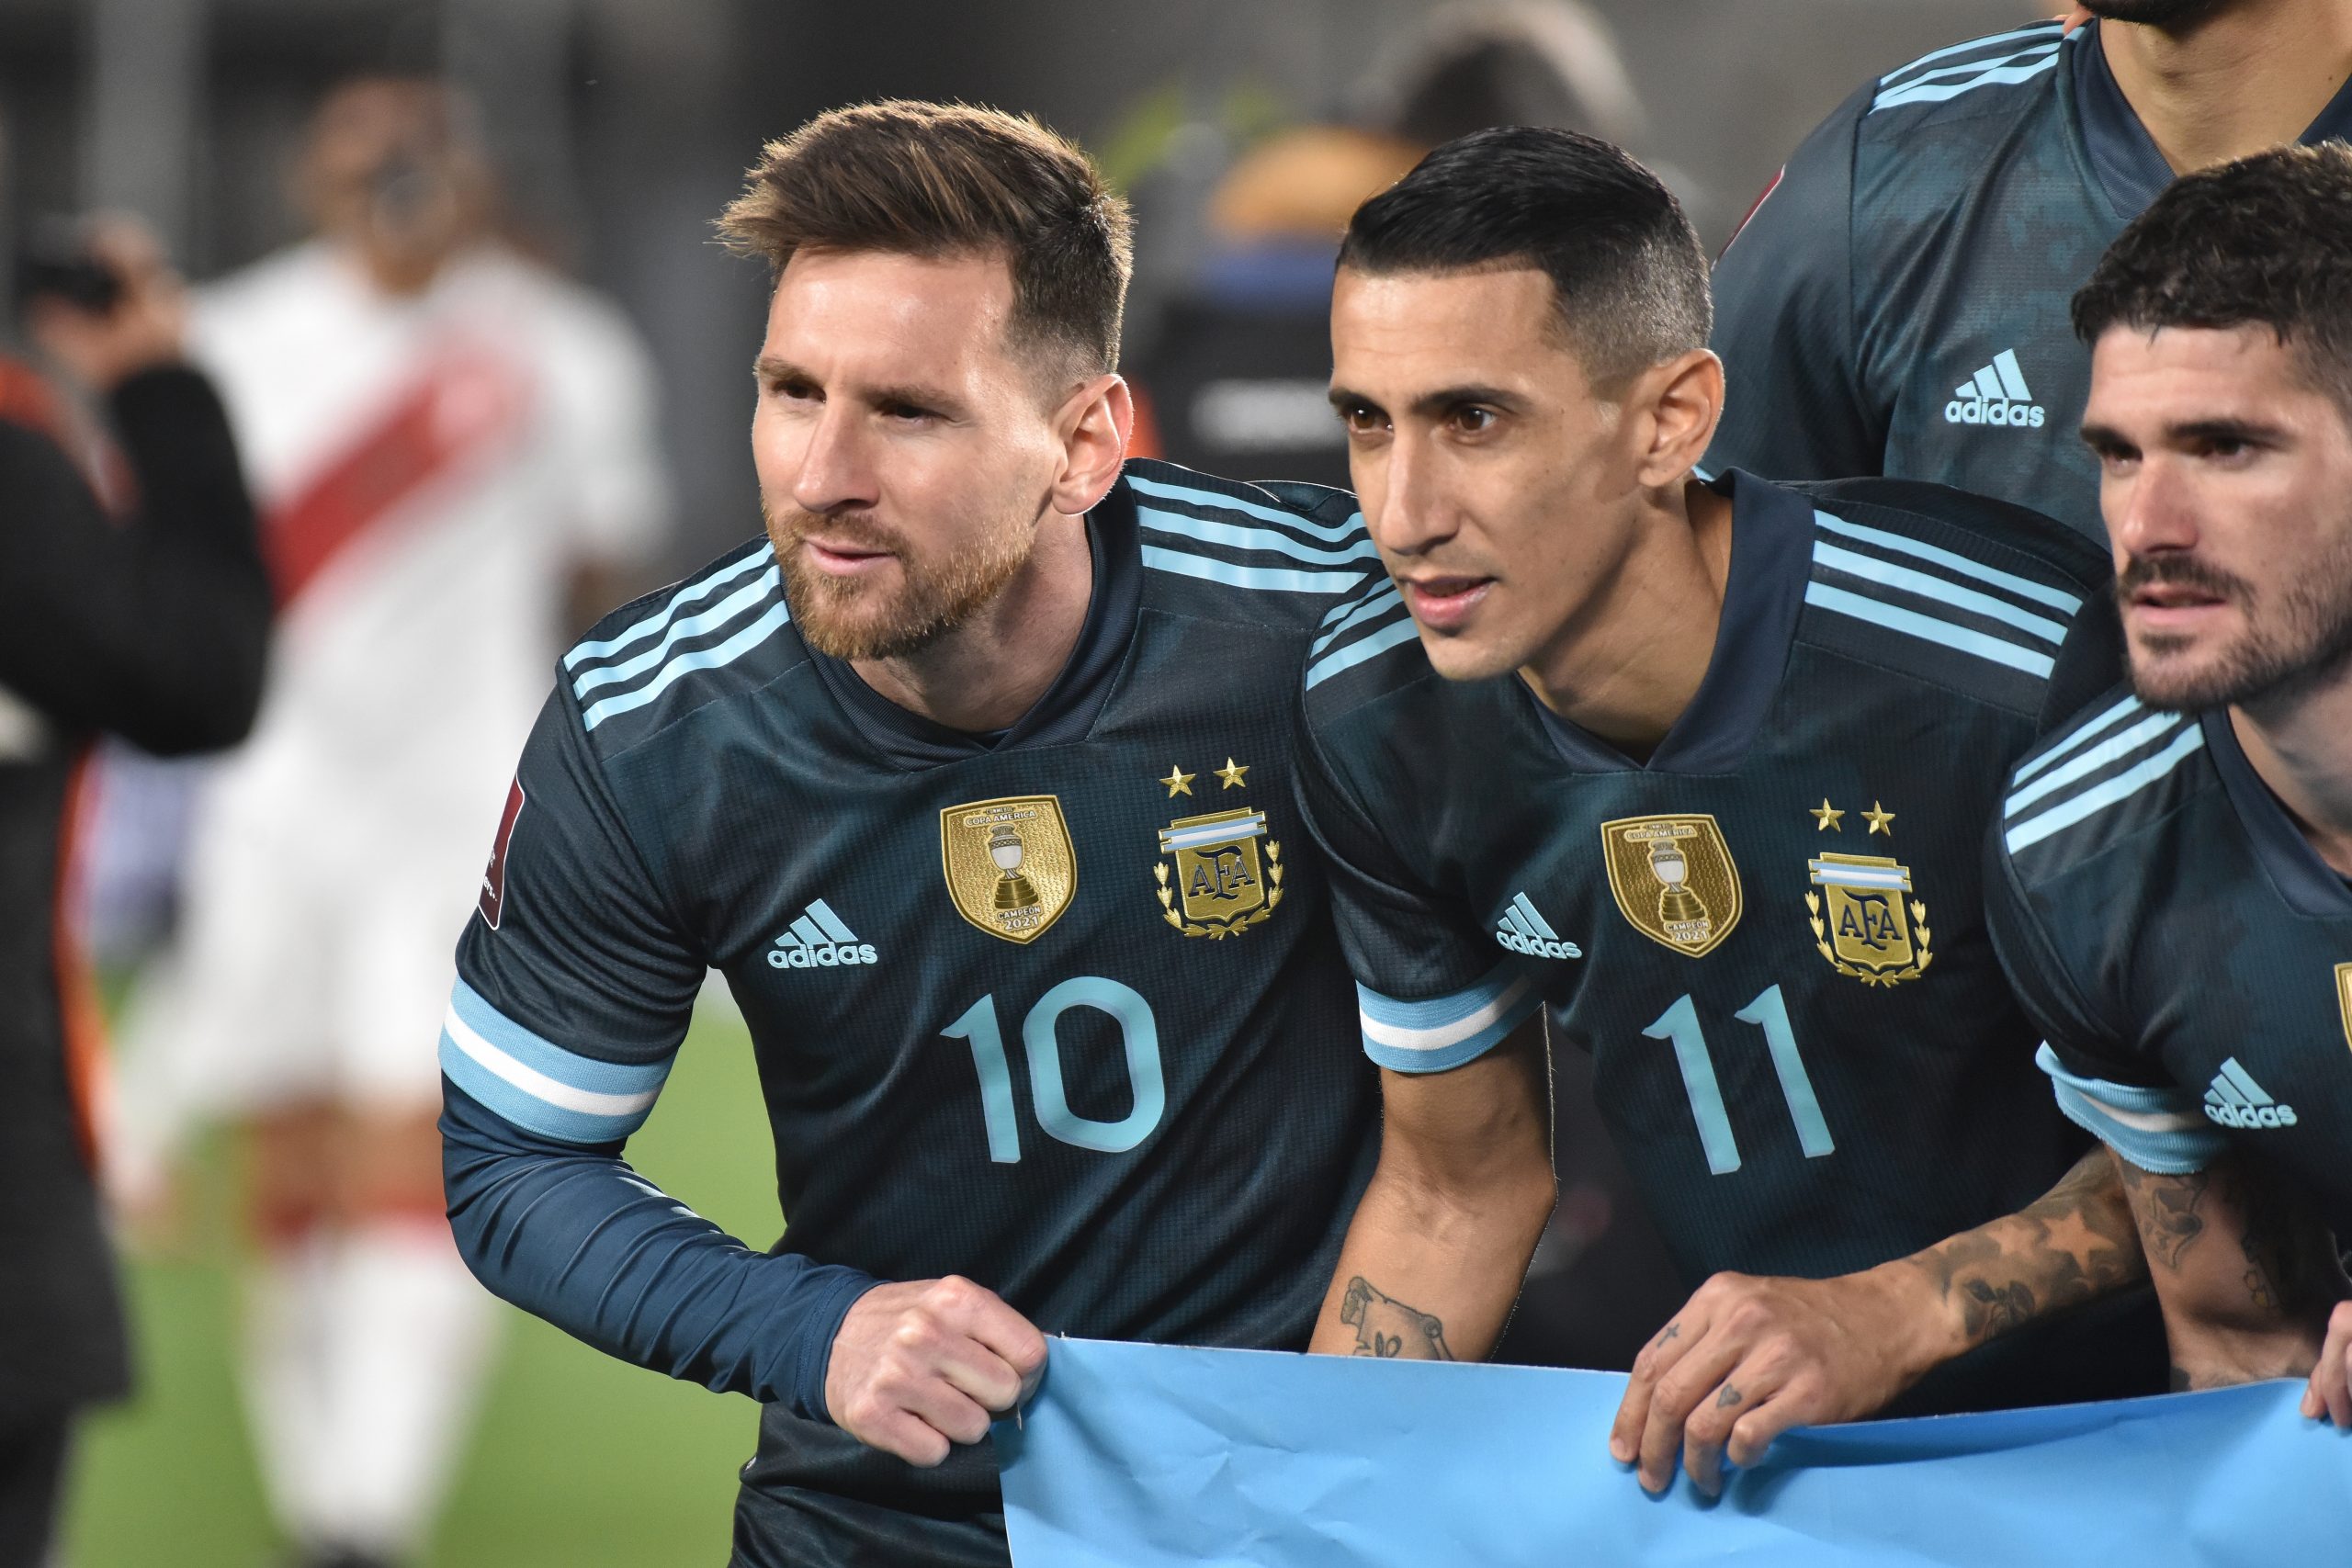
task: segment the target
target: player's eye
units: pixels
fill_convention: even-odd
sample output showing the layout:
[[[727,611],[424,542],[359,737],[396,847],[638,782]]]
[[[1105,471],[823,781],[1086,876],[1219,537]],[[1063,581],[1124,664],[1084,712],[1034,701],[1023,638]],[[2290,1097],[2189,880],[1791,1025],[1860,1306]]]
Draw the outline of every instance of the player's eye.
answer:
[[[1496,410],[1480,405],[1464,405],[1452,411],[1448,416],[1449,422],[1458,433],[1473,435],[1481,434],[1492,429],[1498,419]]]
[[[1370,435],[1383,433],[1387,427],[1387,422],[1382,412],[1368,403],[1341,404],[1334,411],[1351,435]]]
[[[821,389],[807,378],[787,376],[770,379],[766,384],[771,396],[786,401],[805,401],[822,402],[823,397]]]
[[[880,404],[878,411],[888,419],[902,423],[918,424],[933,422],[941,417],[936,411],[902,400],[888,400]]]

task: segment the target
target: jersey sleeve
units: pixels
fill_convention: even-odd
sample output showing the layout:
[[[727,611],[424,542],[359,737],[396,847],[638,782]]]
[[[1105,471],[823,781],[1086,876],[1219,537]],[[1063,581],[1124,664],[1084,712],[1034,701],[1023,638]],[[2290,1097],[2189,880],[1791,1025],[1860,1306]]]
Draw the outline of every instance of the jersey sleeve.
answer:
[[[1891,406],[1864,384],[1855,326],[1852,226],[1852,171],[1857,124],[1871,100],[1868,85],[1833,114],[1797,148],[1719,258],[1713,274],[1715,311],[1713,348],[1724,363],[1727,387],[1724,414],[1704,464],[1711,473],[1736,467],[1770,479],[1800,481],[1881,474]]]
[[[442,1036],[444,1170],[450,1224],[466,1261],[492,1292],[616,1357],[716,1389],[781,1403],[809,1419],[830,1420],[822,1393],[832,1341],[852,1303],[876,1281],[856,1270],[749,1248],[637,1175],[620,1156],[624,1141],[648,1116],[687,1027],[705,966],[693,942],[670,917],[600,773],[569,691],[559,686],[527,744],[458,957],[458,977]]]
[[[1329,870],[1336,926],[1356,982],[1363,1048],[1376,1066],[1403,1074],[1437,1073],[1466,1064],[1495,1047],[1541,1006],[1542,995],[1506,955],[1499,964],[1464,909],[1426,885],[1392,849],[1310,729],[1302,726],[1301,758],[1296,772],[1300,811]]]
[[[2052,735],[2096,698],[2120,684],[2126,676],[2126,657],[2120,616],[2112,592],[2105,586],[2088,594],[2071,620],[2047,684],[2037,733],[2041,736]]]
[[[2226,1137],[2202,1115],[2198,1093],[2171,1080],[2160,1065],[2132,1048],[2126,1035],[2092,1000],[2093,987],[2073,974],[2041,918],[2035,899],[2022,884],[1996,818],[1988,840],[1985,874],[1987,926],[1998,956],[2020,1004],[2045,1037],[2036,1055],[2063,1112],[2134,1165],[2156,1174],[2182,1174],[2203,1168],[2222,1151]]]

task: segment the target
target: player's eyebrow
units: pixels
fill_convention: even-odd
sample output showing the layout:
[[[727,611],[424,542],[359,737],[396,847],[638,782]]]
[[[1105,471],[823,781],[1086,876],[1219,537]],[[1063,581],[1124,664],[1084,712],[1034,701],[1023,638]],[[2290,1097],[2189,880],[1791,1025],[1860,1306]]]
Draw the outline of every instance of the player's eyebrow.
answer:
[[[2278,426],[2253,420],[2224,418],[2213,418],[2176,423],[2165,428],[2166,439],[2177,445],[2195,445],[2224,442],[2246,445],[2274,446],[2279,444],[2285,434]]]
[[[754,373],[762,381],[775,382],[794,379],[814,382],[817,378],[797,366],[779,356],[763,354],[755,358]]]
[[[1335,411],[1343,412],[1349,409],[1360,406],[1378,409],[1378,403],[1369,397],[1340,385],[1335,384],[1329,389],[1328,400]]]
[[[1424,418],[1441,417],[1453,410],[1471,405],[1488,405],[1507,412],[1517,412],[1523,408],[1521,400],[1513,394],[1497,387],[1471,384],[1441,389],[1417,397],[1410,405],[1413,413]]]

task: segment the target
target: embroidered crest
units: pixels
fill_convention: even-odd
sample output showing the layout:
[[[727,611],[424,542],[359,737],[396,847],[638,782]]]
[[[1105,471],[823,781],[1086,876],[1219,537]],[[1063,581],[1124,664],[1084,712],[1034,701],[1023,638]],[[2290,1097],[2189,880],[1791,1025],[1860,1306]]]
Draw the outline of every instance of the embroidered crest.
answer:
[[[1732,932],[1742,913],[1742,891],[1737,869],[1716,819],[1710,814],[1620,818],[1601,825],[1605,865],[1612,894],[1622,913],[1636,929],[1668,949],[1695,958],[1712,951]]]
[[[1077,873],[1074,852],[1057,796],[1032,795],[968,803],[944,809],[940,815],[944,877],[956,911],[970,923],[995,937],[1023,945],[1042,934],[1066,911],[1076,891]]]

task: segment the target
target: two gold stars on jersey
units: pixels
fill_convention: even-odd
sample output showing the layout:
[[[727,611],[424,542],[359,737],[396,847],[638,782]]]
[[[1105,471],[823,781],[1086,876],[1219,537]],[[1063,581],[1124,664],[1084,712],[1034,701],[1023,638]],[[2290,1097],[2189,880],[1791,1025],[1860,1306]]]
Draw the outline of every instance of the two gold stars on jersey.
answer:
[[[1186,936],[1222,940],[1265,920],[1283,899],[1281,844],[1268,837],[1265,813],[1247,806],[1173,819],[1158,833],[1161,857],[1153,863],[1157,892],[1167,922]],[[1227,756],[1224,767],[1208,771],[1219,782],[1218,794],[1247,789],[1249,767]],[[1199,775],[1172,763],[1169,775],[1158,780],[1170,800],[1180,794],[1191,795]]]
[[[1871,986],[1891,986],[1920,977],[1932,961],[1931,936],[1925,902],[1914,896],[1912,872],[1891,856],[1825,852],[1809,861],[1813,888],[1805,897],[1809,920],[1820,953],[1837,971]],[[1859,814],[1867,826],[1866,837],[1883,834],[1892,841],[1894,815],[1874,798],[1869,810]],[[1816,823],[1816,832],[1843,832],[1847,810],[1835,807],[1825,795],[1819,807],[1807,809]]]

